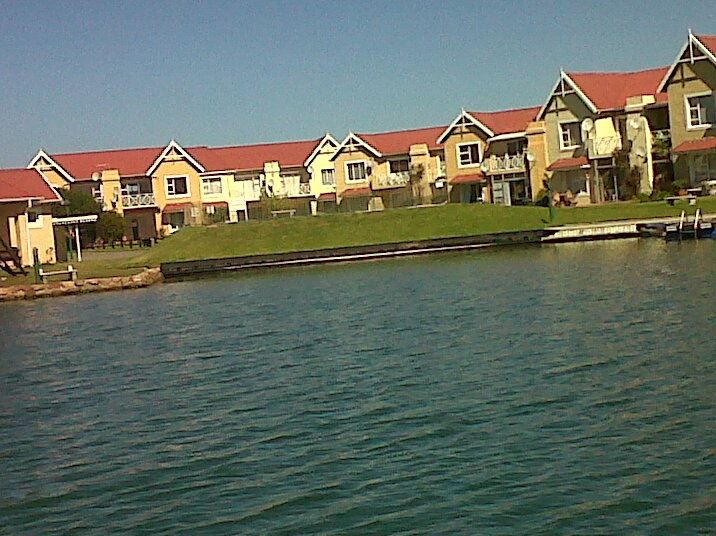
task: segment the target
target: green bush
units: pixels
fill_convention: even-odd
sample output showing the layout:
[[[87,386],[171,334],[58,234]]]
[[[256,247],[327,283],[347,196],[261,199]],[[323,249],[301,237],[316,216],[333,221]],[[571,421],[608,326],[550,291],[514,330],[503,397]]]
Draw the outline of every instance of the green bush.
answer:
[[[641,203],[648,202],[652,200],[652,198],[650,194],[645,193],[641,192],[643,193],[639,193],[637,197],[639,202]]]
[[[534,202],[534,206],[540,206],[545,207],[549,206],[549,192],[544,188],[539,191],[535,197]]]
[[[80,215],[99,214],[102,209],[92,195],[85,191],[77,189],[57,189],[63,199],[63,204],[54,204],[52,210],[53,216],[59,217]]]
[[[109,211],[107,212],[102,212],[99,216],[96,227],[97,232],[97,236],[106,242],[111,242],[122,239],[124,235],[125,223],[124,217],[113,211]]]
[[[682,179],[677,179],[679,180],[674,180],[672,183],[672,193],[674,194],[678,194],[678,192],[687,188],[688,184],[686,180]]]

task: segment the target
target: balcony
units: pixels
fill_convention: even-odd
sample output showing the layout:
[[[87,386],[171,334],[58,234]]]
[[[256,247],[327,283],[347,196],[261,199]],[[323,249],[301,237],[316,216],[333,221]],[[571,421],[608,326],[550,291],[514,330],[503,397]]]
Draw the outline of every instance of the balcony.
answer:
[[[586,143],[589,159],[594,159],[612,157],[615,151],[622,149],[622,141],[620,135],[609,136],[587,139]]]
[[[153,193],[140,193],[138,194],[132,194],[122,195],[122,204],[124,209],[140,208],[147,207],[155,207],[156,205],[155,197]]]
[[[481,168],[488,174],[521,173],[526,171],[525,162],[525,152],[517,154],[491,155],[484,160]]]
[[[284,192],[275,192],[276,197],[302,197],[311,195],[310,183],[306,182],[300,182],[300,177],[296,176],[297,177],[284,177]]]
[[[373,184],[374,188],[386,188],[405,187],[410,181],[410,173],[406,171],[390,173],[388,175],[380,176],[373,176]]]

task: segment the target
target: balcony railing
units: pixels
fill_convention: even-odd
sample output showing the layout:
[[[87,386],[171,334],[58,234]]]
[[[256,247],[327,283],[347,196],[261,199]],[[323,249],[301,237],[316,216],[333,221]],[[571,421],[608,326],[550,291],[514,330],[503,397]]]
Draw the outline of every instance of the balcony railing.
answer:
[[[155,197],[153,193],[142,193],[138,194],[134,194],[122,195],[122,204],[125,209],[133,208],[146,207],[156,206]]]
[[[486,165],[488,174],[516,173],[525,171],[525,152],[517,154],[493,155],[486,158],[484,162]]]
[[[606,136],[608,137],[603,137],[588,139],[586,144],[589,158],[594,159],[598,158],[611,157],[615,151],[622,148],[622,141],[620,136]]]
[[[373,181],[374,187],[378,188],[399,187],[406,186],[410,180],[410,173],[406,171],[401,172],[397,172],[382,176],[374,176]]]

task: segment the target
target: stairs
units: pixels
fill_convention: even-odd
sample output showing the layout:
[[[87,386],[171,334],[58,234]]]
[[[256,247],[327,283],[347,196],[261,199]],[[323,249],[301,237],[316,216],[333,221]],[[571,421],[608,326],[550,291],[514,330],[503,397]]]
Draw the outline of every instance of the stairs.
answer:
[[[17,248],[14,248],[6,244],[4,240],[0,236],[0,270],[14,276],[17,275],[25,275],[27,274],[26,270],[22,267],[22,263],[19,256]]]

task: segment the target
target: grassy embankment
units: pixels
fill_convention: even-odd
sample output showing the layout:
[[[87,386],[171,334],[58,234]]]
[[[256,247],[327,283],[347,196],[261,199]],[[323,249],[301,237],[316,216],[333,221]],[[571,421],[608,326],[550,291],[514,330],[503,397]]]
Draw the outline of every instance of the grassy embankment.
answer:
[[[550,225],[548,209],[540,207],[505,207],[490,205],[452,205],[415,209],[398,209],[372,213],[340,214],[265,221],[252,221],[240,224],[187,228],[162,241],[151,249],[88,252],[83,263],[75,263],[82,278],[126,275],[139,272],[144,266],[158,266],[161,262],[340,247],[523,230],[539,229]],[[643,203],[622,203],[580,208],[556,209],[555,225],[670,216],[678,216],[685,207],[691,216],[699,206],[705,213],[716,214],[716,197],[699,199],[696,207],[682,204],[672,207],[663,202]],[[31,275],[23,278],[0,278],[0,285],[33,283]],[[60,264],[47,269],[58,269],[64,265]]]

